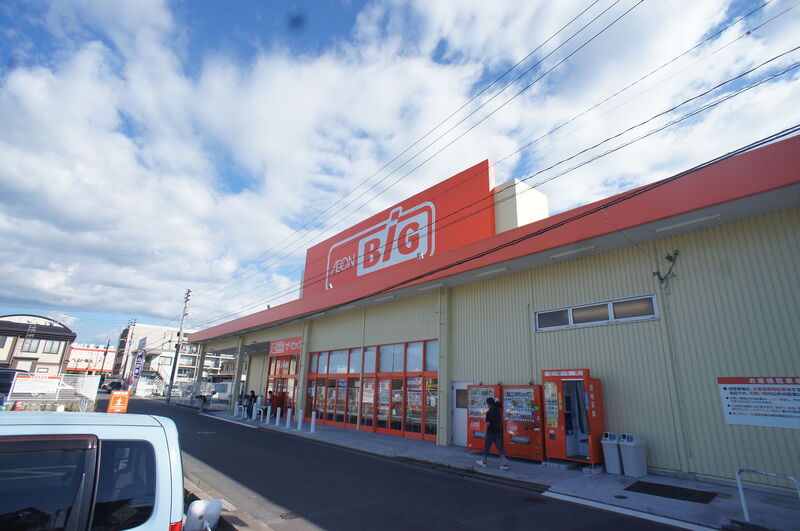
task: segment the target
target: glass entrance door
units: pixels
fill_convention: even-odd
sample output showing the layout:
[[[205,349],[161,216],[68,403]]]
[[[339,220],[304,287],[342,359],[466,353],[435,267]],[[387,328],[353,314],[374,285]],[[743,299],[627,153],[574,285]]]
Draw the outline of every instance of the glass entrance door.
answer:
[[[405,424],[404,429],[407,436],[414,436],[414,434],[420,434],[421,439],[422,427],[422,376],[416,376],[407,378],[406,404],[405,415]]]
[[[327,386],[325,412],[325,421],[329,422],[333,422],[335,417],[336,395],[336,380],[332,378],[327,380]]]
[[[389,426],[390,398],[391,384],[391,380],[383,379],[378,381],[376,423],[376,428],[388,430]]]
[[[361,419],[361,428],[371,428],[374,424],[374,409],[375,387],[375,378],[370,377],[366,377],[363,382]]]
[[[401,378],[396,378],[391,380],[391,409],[390,430],[403,432],[404,394],[404,380]]]
[[[344,378],[340,378],[336,380],[336,401],[334,422],[345,424],[346,404],[346,399],[347,395],[346,390],[346,386],[347,380]]]
[[[347,407],[346,424],[351,427],[357,426],[358,420],[359,398],[359,378],[348,378],[347,395]]]

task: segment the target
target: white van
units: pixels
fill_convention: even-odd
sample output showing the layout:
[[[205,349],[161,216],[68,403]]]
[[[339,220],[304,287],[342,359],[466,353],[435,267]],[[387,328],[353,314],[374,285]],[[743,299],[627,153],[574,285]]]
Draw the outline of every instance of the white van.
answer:
[[[126,530],[130,529],[170,531],[180,531],[183,525],[184,505],[182,464],[177,429],[171,418],[147,415],[94,413],[0,412],[0,529]],[[216,524],[217,515],[205,518]]]

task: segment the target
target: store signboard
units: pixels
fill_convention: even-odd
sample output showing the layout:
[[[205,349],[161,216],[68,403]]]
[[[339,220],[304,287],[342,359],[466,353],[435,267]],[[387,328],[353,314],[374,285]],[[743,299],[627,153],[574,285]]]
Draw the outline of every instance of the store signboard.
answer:
[[[144,350],[138,350],[137,355],[134,367],[133,376],[135,378],[140,378],[143,363],[145,352]]]
[[[58,391],[61,382],[61,378],[57,376],[18,375],[14,380],[10,394],[51,394],[55,395]]]
[[[722,403],[724,417],[727,424],[732,424],[800,429],[800,377],[718,377],[717,381]]]
[[[484,161],[359,223],[331,238],[308,249],[304,279],[303,296],[322,293],[351,284],[376,272],[398,267],[411,262],[423,263],[426,258],[494,235],[494,199],[492,193],[493,181],[488,162]]]
[[[303,339],[301,335],[296,337],[273,341],[270,343],[269,354],[271,356],[296,355],[301,354],[302,350]]]

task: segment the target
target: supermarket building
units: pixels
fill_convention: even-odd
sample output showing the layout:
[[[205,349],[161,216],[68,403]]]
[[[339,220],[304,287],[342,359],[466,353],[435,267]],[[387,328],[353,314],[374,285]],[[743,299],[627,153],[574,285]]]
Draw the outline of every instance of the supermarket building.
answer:
[[[279,392],[284,407],[341,427],[427,440],[439,445],[466,445],[465,387],[470,384],[542,384],[542,371],[587,369],[602,382],[606,430],[635,433],[647,441],[647,466],[656,471],[731,479],[740,467],[800,476],[800,328],[797,324],[800,292],[800,140],[796,135],[567,212],[548,217],[545,197],[518,181],[495,186],[490,166],[486,160],[308,249],[301,298],[191,334],[190,341],[199,344],[201,356],[208,352],[237,354],[237,375],[246,374],[245,392]],[[760,395],[765,411],[732,414],[729,389]]]

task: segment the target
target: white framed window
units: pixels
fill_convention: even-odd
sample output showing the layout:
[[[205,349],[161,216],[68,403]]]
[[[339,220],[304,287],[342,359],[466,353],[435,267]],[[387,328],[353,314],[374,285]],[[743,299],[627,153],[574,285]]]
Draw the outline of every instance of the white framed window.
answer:
[[[6,336],[0,336],[0,348],[4,348],[5,346],[6,340]]]
[[[52,340],[46,340],[44,344],[43,353],[50,354],[59,354],[62,341]]]
[[[568,329],[581,327],[623,323],[627,322],[659,319],[654,294],[608,301],[534,312],[534,327],[537,332]]]
[[[23,344],[21,348],[21,352],[27,352],[34,353],[38,351],[40,339],[24,339]]]

